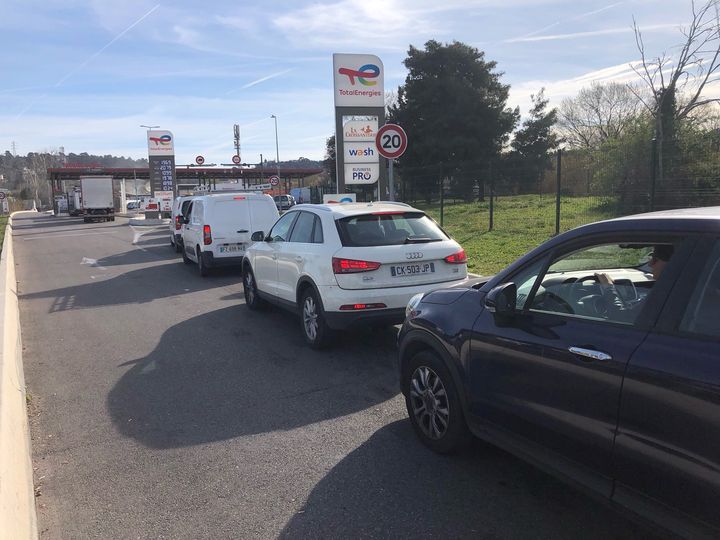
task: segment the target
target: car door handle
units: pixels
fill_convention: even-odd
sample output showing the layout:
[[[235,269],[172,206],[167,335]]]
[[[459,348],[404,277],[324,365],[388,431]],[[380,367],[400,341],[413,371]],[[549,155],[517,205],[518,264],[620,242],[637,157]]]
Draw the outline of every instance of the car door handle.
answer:
[[[235,232],[240,233],[246,233],[250,232],[246,229],[240,229],[242,230],[238,230]]]
[[[585,348],[578,347],[569,347],[569,352],[587,359],[590,360],[607,361],[612,360],[611,355],[603,352]]]

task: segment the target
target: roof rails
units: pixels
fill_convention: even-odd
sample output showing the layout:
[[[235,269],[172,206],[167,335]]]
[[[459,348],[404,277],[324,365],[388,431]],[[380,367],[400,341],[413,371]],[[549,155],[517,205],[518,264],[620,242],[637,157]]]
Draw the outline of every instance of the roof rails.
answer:
[[[290,208],[303,207],[311,206],[314,209],[331,212],[333,211],[331,207],[330,207],[326,204],[299,203]]]

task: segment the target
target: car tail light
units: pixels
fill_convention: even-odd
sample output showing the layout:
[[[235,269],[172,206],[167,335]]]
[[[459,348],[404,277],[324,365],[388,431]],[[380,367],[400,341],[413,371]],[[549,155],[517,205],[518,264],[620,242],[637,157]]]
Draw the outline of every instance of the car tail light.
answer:
[[[348,310],[352,311],[361,310],[373,309],[386,308],[386,304],[382,303],[377,303],[365,304],[360,303],[356,304],[341,305],[340,310]]]
[[[175,219],[175,230],[180,230],[181,228],[181,216],[179,215],[177,215]]]
[[[464,250],[460,250],[460,251],[449,256],[444,258],[445,262],[452,264],[462,264],[467,263],[467,258],[466,254]]]
[[[381,265],[382,263],[367,261],[348,259],[333,257],[332,260],[332,266],[334,274],[339,274],[356,273],[377,270]]]
[[[212,239],[211,228],[209,225],[204,225],[203,228],[203,241],[204,245],[209,245],[212,243]]]

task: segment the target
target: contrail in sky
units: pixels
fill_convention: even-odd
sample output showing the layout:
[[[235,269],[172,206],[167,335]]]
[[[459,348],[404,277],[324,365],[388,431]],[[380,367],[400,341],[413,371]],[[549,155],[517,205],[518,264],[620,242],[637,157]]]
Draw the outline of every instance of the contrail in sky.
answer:
[[[99,50],[86,60],[67,74],[56,83],[54,87],[59,87],[62,83],[75,73],[84,67],[103,52],[114,43],[146,18],[160,7],[160,4],[157,4],[146,13],[124,30],[117,35],[109,42]]]
[[[232,90],[228,91],[225,95],[231,94],[235,92],[249,88],[266,81],[280,76],[290,72],[297,68],[291,68],[286,70],[285,70],[269,75],[248,83],[237,90]]]
[[[69,78],[78,71],[85,67],[102,53],[109,47],[137,25],[159,8],[161,4],[157,4],[115,37],[104,46],[83,62],[69,72],[54,84],[55,88],[59,87]],[[48,94],[45,94],[34,100],[28,105],[16,116],[15,120],[19,120],[27,111],[31,109],[36,102],[45,98]]]

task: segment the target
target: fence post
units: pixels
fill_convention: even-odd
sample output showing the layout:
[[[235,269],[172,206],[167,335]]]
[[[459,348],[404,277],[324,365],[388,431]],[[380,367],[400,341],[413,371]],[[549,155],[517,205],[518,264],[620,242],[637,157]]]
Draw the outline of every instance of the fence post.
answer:
[[[557,161],[556,165],[557,173],[556,196],[555,229],[555,235],[559,234],[560,230],[560,224],[561,194],[561,162],[562,150],[558,148],[557,153]]]
[[[651,178],[650,193],[649,210],[650,212],[654,211],[655,198],[656,180],[657,152],[657,139],[653,136],[651,147]]]
[[[441,178],[440,183],[440,223],[441,227],[444,226],[444,178]]]
[[[494,227],[494,199],[495,195],[494,182],[494,176],[492,170],[492,162],[490,162],[489,169],[490,196],[489,211],[489,231],[492,231]]]

